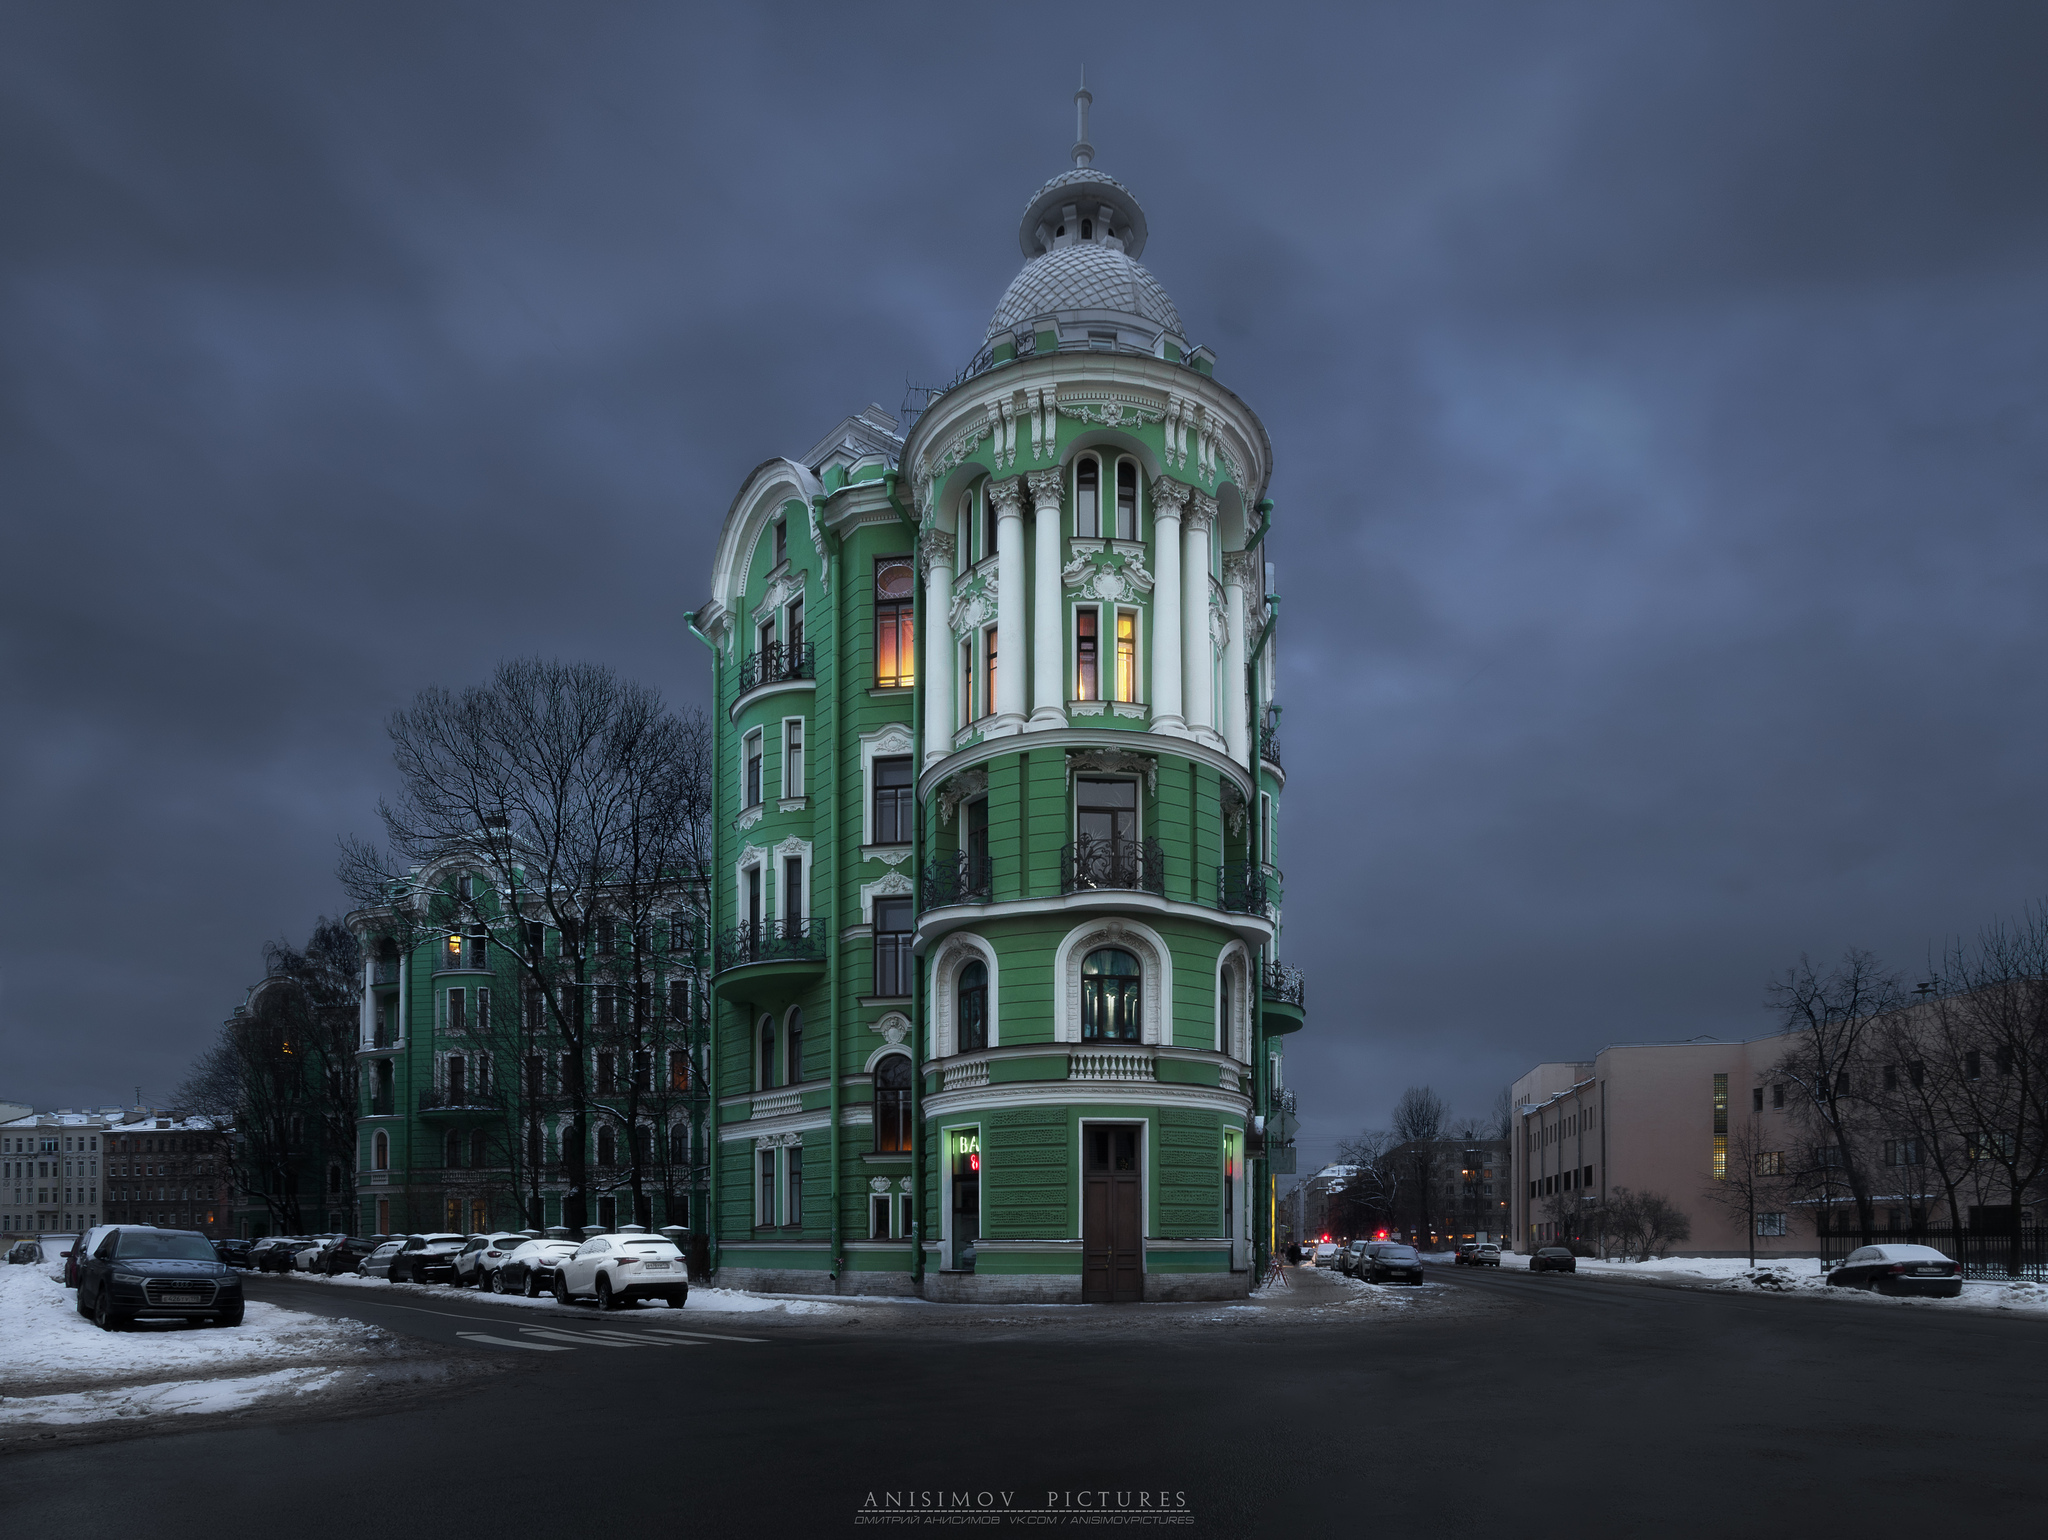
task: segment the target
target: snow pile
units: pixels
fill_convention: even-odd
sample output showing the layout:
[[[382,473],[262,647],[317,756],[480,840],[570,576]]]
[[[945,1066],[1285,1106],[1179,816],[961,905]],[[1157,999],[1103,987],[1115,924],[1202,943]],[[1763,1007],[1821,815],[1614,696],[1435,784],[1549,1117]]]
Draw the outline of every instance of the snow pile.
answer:
[[[341,1371],[314,1367],[278,1370],[253,1376],[198,1379],[28,1397],[9,1397],[0,1402],[0,1425],[15,1428],[74,1426],[118,1418],[141,1418],[159,1415],[232,1412],[281,1395],[306,1395],[329,1387]]]
[[[692,1313],[748,1313],[778,1310],[791,1315],[835,1313],[845,1308],[843,1302],[785,1297],[772,1297],[731,1289],[691,1285],[685,1308]],[[453,1288],[444,1284],[391,1283],[387,1280],[348,1274],[334,1277],[302,1273],[289,1274],[292,1282],[391,1292],[396,1295],[425,1295],[441,1298],[477,1297],[477,1291]],[[530,1299],[519,1293],[499,1295],[484,1289],[479,1296],[494,1304],[555,1310],[560,1308],[550,1291]],[[621,1309],[663,1311],[670,1309],[664,1302],[645,1299],[622,1303]],[[865,1303],[927,1304],[921,1300],[862,1297]]]
[[[1739,1292],[1761,1291],[1913,1304],[1946,1309],[1974,1309],[1989,1308],[2048,1312],[2048,1287],[2021,1279],[2010,1282],[1965,1280],[1962,1295],[1953,1299],[1916,1298],[1829,1287],[1823,1265],[1815,1258],[1762,1258],[1753,1266],[1742,1257],[1664,1257],[1641,1263],[1578,1258],[1578,1272],[1600,1276],[1655,1280],[1694,1288]]]

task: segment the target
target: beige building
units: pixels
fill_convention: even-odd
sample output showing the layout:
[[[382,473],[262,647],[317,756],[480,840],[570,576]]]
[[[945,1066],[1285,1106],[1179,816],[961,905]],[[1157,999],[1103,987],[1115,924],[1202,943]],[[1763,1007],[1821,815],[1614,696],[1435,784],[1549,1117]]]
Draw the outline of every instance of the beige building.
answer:
[[[1805,1140],[1786,1109],[1786,1088],[1769,1078],[1786,1045],[1781,1033],[1744,1041],[1697,1039],[1681,1043],[1612,1045],[1589,1062],[1540,1064],[1515,1082],[1511,1238],[1518,1251],[1556,1242],[1570,1234],[1574,1215],[1598,1208],[1619,1188],[1661,1194],[1689,1217],[1692,1235],[1674,1250],[1691,1255],[1748,1255],[1752,1227],[1759,1256],[1815,1255],[1816,1241],[1808,1208],[1788,1191],[1763,1193],[1753,1220],[1710,1199],[1710,1184],[1727,1181],[1730,1160],[1769,1172],[1786,1166]]]

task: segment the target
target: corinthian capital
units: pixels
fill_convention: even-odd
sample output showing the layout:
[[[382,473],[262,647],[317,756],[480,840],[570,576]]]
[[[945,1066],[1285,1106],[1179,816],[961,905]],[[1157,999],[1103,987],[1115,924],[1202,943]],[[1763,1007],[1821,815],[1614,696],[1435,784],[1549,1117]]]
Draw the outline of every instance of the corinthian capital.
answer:
[[[1035,511],[1058,511],[1061,502],[1064,479],[1064,473],[1058,470],[1045,470],[1029,473],[1020,480],[1028,482]]]
[[[1188,511],[1183,525],[1191,533],[1208,533],[1213,527],[1218,514],[1218,505],[1214,497],[1191,489]]]
[[[1155,517],[1179,519],[1193,491],[1188,485],[1163,477],[1154,480],[1151,489]]]
[[[936,528],[930,528],[923,531],[919,537],[918,550],[922,569],[927,578],[934,569],[951,570],[955,562],[955,536]]]
[[[989,483],[989,497],[998,519],[1022,518],[1023,477],[1014,477]]]
[[[1225,552],[1222,559],[1223,577],[1226,586],[1237,586],[1257,591],[1260,578],[1260,566],[1256,553],[1252,551],[1239,550]]]

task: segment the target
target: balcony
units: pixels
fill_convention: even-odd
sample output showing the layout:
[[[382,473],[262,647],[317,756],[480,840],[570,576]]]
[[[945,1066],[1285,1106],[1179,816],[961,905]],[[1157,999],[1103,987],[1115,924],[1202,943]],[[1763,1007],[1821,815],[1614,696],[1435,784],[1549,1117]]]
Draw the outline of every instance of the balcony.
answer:
[[[1264,726],[1259,729],[1258,740],[1258,755],[1260,760],[1284,770],[1277,726]]]
[[[1265,862],[1227,863],[1218,869],[1217,904],[1225,912],[1255,914],[1273,920],[1279,907],[1281,872]]]
[[[458,1089],[453,1092],[439,1087],[427,1086],[417,1093],[417,1108],[420,1113],[496,1112],[501,1110],[482,1097]]]
[[[1061,893],[1066,894],[1093,890],[1140,891],[1164,897],[1164,857],[1157,840],[1119,840],[1085,836],[1061,848]]]
[[[963,851],[954,856],[937,858],[926,866],[921,882],[921,905],[926,909],[963,904],[990,902],[992,888],[992,863],[985,857]]]
[[[374,986],[395,986],[399,981],[399,965],[396,959],[373,961],[371,969],[371,981]]]
[[[737,690],[741,696],[762,686],[814,679],[814,646],[807,642],[796,644],[771,643],[743,660],[739,672]]]
[[[1305,980],[1300,970],[1270,960],[1265,966],[1262,979],[1263,1013],[1266,1031],[1277,1034],[1299,1030],[1305,1019]]]
[[[722,930],[715,939],[716,968],[721,975],[743,970],[749,983],[770,986],[800,987],[815,979],[825,966],[824,945],[825,921],[805,918],[763,920]]]

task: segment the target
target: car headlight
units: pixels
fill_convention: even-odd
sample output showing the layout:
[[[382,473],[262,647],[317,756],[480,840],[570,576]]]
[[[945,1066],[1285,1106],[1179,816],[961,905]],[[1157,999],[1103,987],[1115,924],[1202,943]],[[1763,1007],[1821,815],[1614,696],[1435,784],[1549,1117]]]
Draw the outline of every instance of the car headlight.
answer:
[[[140,1275],[116,1273],[112,1275],[113,1282],[140,1286],[144,1285],[146,1281],[145,1277]]]

